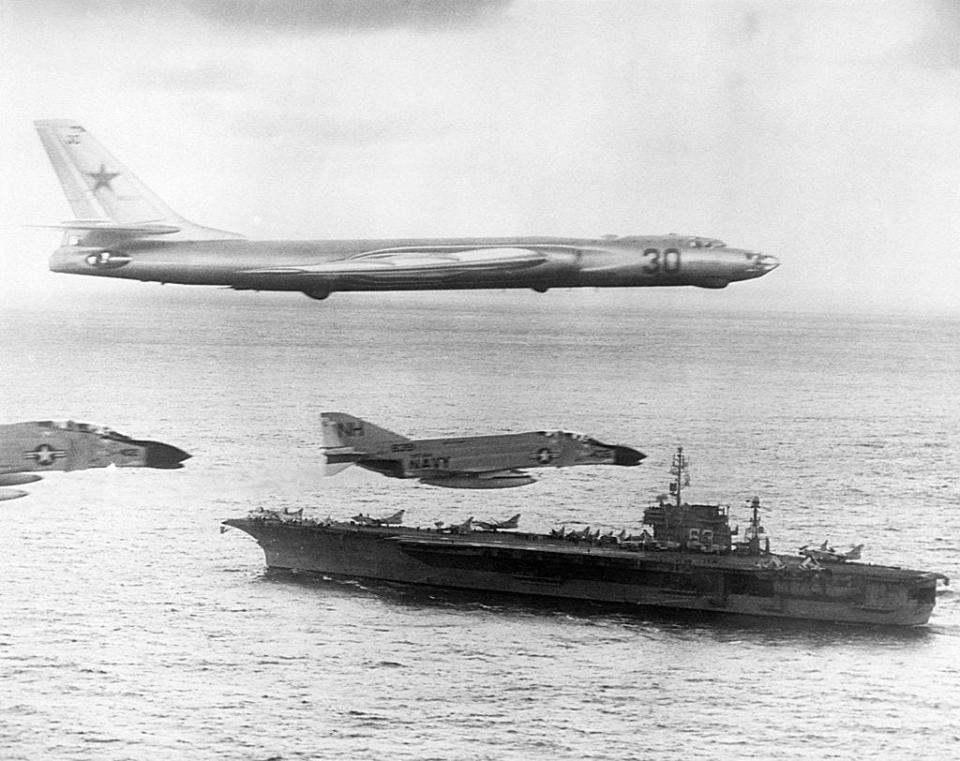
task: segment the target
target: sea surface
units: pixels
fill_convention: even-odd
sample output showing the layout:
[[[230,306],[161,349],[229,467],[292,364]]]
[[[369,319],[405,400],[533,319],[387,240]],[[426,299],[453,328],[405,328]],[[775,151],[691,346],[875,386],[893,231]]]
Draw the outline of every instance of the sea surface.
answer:
[[[70,760],[521,759],[943,759],[960,757],[960,603],[953,587],[942,587],[930,625],[911,631],[718,619],[426,591],[267,572],[257,543],[238,530],[220,533],[220,521],[262,506],[340,518],[405,508],[410,524],[522,515],[522,529],[547,529],[562,523],[635,529],[646,505],[666,489],[671,456],[679,444],[692,459],[689,498],[727,503],[742,527],[750,497],[760,496],[772,546],[787,553],[808,542],[865,543],[864,560],[939,571],[960,582],[960,317],[749,312],[715,308],[728,294],[675,295],[670,308],[652,307],[642,292],[336,294],[321,304],[296,295],[261,295],[124,283],[110,298],[86,296],[79,280],[75,297],[37,307],[0,307],[0,421],[71,418],[174,444],[194,454],[181,472],[109,469],[50,475],[21,500],[0,503],[0,758]],[[539,470],[537,485],[496,492],[461,492],[393,480],[355,469],[323,479],[319,415],[342,410],[411,437],[565,428],[641,449],[649,457],[640,467]]]

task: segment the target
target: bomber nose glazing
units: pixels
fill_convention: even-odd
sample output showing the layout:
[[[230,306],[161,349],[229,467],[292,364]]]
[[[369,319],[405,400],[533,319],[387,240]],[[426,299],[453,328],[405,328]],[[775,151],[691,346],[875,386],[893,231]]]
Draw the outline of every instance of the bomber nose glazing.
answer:
[[[780,264],[780,260],[775,256],[758,253],[752,253],[747,255],[751,260],[748,268],[748,272],[758,275],[763,275],[777,268]]]

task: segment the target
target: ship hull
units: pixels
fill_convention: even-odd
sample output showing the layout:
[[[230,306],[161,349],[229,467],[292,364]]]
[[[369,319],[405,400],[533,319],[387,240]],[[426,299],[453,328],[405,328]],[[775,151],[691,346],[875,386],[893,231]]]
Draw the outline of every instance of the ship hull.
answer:
[[[801,567],[799,559],[783,556],[747,557],[671,551],[630,549],[593,542],[573,542],[543,535],[487,532],[456,535],[404,527],[371,527],[346,524],[315,525],[291,521],[235,519],[224,522],[250,534],[264,550],[267,567],[330,575],[446,588],[704,612],[888,626],[915,626],[927,623],[934,607],[938,574],[851,563],[812,571]]]

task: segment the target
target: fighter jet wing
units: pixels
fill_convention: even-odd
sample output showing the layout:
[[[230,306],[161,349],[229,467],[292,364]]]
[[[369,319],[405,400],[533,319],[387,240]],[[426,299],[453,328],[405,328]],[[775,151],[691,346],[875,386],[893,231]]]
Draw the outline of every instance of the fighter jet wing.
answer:
[[[244,275],[280,275],[303,276],[313,275],[390,277],[411,275],[445,277],[479,271],[506,271],[533,267],[548,260],[545,254],[524,248],[504,247],[479,248],[456,250],[442,247],[436,250],[425,248],[384,249],[330,262],[243,270]]]

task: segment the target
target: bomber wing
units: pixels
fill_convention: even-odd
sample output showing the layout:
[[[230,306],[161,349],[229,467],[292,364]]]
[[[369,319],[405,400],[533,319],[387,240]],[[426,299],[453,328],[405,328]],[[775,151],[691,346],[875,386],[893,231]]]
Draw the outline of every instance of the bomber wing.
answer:
[[[354,256],[329,262],[250,269],[241,271],[243,275],[267,275],[305,277],[313,275],[336,276],[367,276],[379,279],[398,277],[445,278],[476,271],[510,271],[534,267],[547,261],[547,254],[522,247],[484,247],[464,249],[453,249],[441,246],[436,248],[426,247],[386,249],[367,252]]]

